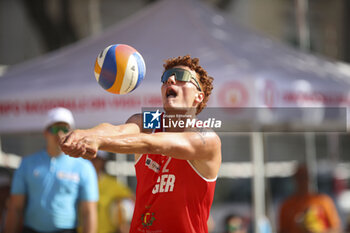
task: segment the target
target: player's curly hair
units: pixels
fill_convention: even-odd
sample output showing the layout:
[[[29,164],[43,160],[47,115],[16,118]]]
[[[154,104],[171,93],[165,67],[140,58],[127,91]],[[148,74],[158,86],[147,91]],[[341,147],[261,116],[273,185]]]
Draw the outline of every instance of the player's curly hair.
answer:
[[[198,74],[201,87],[204,94],[204,98],[202,102],[197,106],[197,109],[196,114],[199,114],[206,106],[210,95],[213,89],[213,77],[209,76],[208,75],[206,70],[199,65],[199,58],[191,58],[190,55],[184,55],[186,56],[182,56],[171,58],[165,61],[164,65],[163,66],[165,70],[164,71],[180,65],[186,66],[193,70]]]

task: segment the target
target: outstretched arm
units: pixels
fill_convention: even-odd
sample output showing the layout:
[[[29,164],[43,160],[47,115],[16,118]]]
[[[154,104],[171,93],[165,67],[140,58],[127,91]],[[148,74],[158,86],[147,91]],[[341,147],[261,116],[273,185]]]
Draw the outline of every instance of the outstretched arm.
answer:
[[[72,131],[65,135],[60,131],[60,144],[62,151],[69,155],[73,157],[79,157],[83,155],[80,141],[85,137],[94,136],[96,137],[101,136],[108,136],[108,137],[121,135],[126,134],[134,134],[140,132],[140,128],[139,124],[140,120],[140,114],[136,114],[129,118],[126,124],[118,125],[114,125],[107,123],[103,123],[96,126],[92,128],[83,130],[79,129]]]
[[[211,179],[216,177],[221,163],[221,145],[220,138],[213,132],[182,132],[175,133],[163,132],[165,133],[148,134],[142,133],[111,136],[98,136],[90,135],[82,138],[77,144],[75,153],[81,155],[81,157],[88,159],[94,158],[99,149],[117,153],[127,153],[144,154],[148,153],[153,154],[160,154],[179,159],[189,160],[199,173],[205,177]],[[70,155],[67,151],[63,151]]]
[[[219,137],[213,132],[202,133],[198,132],[188,132],[174,133],[162,132],[164,133],[148,134],[143,133],[111,136],[87,136],[81,139],[79,147],[80,149],[79,153],[84,154],[84,158],[92,158],[99,149],[117,153],[130,153],[143,154],[147,153],[158,154],[162,154],[179,159],[194,160],[210,160],[218,151],[221,145]]]
[[[87,159],[91,159],[95,157],[98,150],[103,150],[118,153],[126,153],[135,154],[136,161],[140,154],[150,153],[155,154],[161,154],[180,159],[189,160],[194,167],[206,178],[215,178],[221,163],[221,141],[215,132],[177,132],[175,133],[165,132],[153,134],[141,133],[141,115],[135,115],[128,120],[126,125],[115,126],[108,124],[103,124],[88,130],[82,131],[83,133],[78,132],[78,137],[75,137],[74,132],[66,136],[62,137],[60,144],[62,151],[71,156],[76,157],[82,157]]]

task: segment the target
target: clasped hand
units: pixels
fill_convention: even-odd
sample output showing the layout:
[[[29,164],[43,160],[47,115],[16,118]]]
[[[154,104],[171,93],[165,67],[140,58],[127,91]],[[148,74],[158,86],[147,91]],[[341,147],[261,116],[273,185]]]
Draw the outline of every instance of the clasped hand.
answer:
[[[82,157],[86,159],[92,159],[96,157],[96,154],[99,148],[98,140],[98,136],[90,135],[84,132],[84,130],[75,130],[70,132],[67,134],[63,134],[61,131],[59,134],[60,139],[59,144],[61,148],[62,151],[69,156],[79,158],[77,157]]]

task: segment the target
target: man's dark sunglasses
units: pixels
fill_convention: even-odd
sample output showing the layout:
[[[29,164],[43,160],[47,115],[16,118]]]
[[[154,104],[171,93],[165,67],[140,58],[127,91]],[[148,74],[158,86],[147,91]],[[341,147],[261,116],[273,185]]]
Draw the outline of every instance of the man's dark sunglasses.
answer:
[[[198,82],[191,72],[185,69],[179,68],[173,68],[166,70],[163,74],[161,78],[162,83],[164,83],[173,75],[174,75],[176,80],[179,81],[190,82],[192,78],[194,80],[196,84],[193,83],[197,88],[199,91],[203,91],[202,90]]]
[[[48,131],[52,134],[58,134],[59,131],[62,131],[64,133],[68,133],[70,129],[69,126],[55,125],[51,126],[48,129]]]

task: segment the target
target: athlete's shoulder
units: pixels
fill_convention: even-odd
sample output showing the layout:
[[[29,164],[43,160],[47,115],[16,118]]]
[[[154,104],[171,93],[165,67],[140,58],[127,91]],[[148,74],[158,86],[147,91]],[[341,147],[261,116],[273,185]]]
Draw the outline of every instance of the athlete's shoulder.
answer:
[[[130,116],[126,122],[127,123],[132,123],[137,124],[141,129],[142,125],[142,115],[141,113],[137,113],[135,114],[131,116]]]
[[[218,135],[213,129],[209,128],[196,128],[196,131],[203,134],[204,135],[211,137],[218,138],[220,137]]]
[[[320,200],[321,201],[333,202],[332,198],[328,195],[324,193],[317,193],[319,194],[314,194],[316,195],[312,198]]]
[[[133,115],[129,117],[126,123],[135,123],[139,124],[143,122],[141,122],[142,120],[142,114],[140,113],[137,113],[133,114]]]
[[[47,154],[45,150],[43,150],[36,152],[36,153],[24,156],[21,160],[20,165],[17,170],[21,170],[24,171],[28,169],[30,170],[34,169],[39,166],[41,166],[44,164],[49,164],[45,162],[49,159]]]
[[[138,126],[140,130],[140,132],[147,133],[152,133],[152,129],[144,129],[143,126],[143,120],[142,113],[137,113],[135,114],[130,117],[129,118],[126,122],[127,123],[133,123],[137,125],[138,125]]]
[[[219,147],[221,147],[221,140],[217,133],[213,130],[209,128],[200,128],[196,130],[197,133],[201,135],[201,137],[203,137],[205,141],[209,142],[210,146]]]
[[[33,163],[31,162],[38,163],[40,161],[42,161],[42,158],[48,156],[46,151],[45,150],[41,150],[39,151],[29,155],[27,155],[22,158],[22,163]]]

